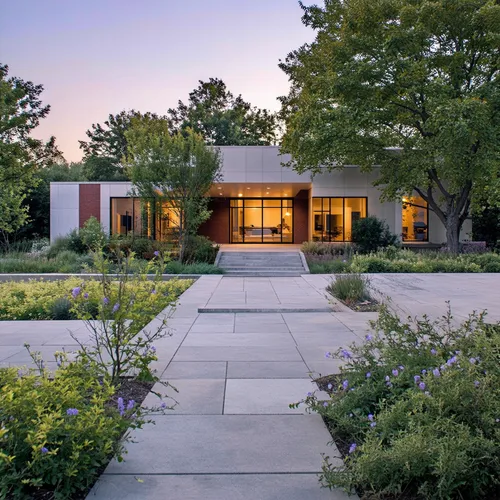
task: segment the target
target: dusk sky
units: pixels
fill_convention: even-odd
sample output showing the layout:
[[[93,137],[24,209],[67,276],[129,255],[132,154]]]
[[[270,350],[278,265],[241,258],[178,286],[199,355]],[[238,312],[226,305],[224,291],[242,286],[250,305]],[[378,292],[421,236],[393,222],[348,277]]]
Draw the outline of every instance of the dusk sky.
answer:
[[[0,62],[9,65],[9,74],[44,85],[43,102],[51,105],[51,112],[36,130],[35,137],[46,139],[53,134],[68,161],[78,161],[81,157],[78,141],[86,139],[85,131],[95,122],[103,122],[109,114],[131,109],[164,113],[180,99],[186,102],[189,92],[198,85],[198,81],[215,77],[223,79],[231,91],[257,106],[275,110],[280,109],[276,97],[288,93],[288,79],[277,65],[289,52],[314,38],[314,32],[301,24],[301,10],[296,0],[83,0],[17,0],[13,2],[2,2],[2,13],[0,17]]]

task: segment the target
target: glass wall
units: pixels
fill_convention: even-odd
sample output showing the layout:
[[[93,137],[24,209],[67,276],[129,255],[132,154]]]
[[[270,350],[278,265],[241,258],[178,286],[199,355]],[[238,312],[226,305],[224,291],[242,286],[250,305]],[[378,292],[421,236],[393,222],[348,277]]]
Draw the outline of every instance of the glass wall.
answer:
[[[313,240],[326,242],[345,241],[351,241],[352,224],[359,219],[367,216],[367,198],[328,198],[314,197],[312,200],[313,224]]]
[[[231,243],[293,243],[293,199],[265,199],[259,198],[251,199],[237,198],[230,201],[230,229]]]
[[[415,197],[404,197],[402,207],[402,237],[403,241],[428,241],[428,204],[423,198],[414,196]]]

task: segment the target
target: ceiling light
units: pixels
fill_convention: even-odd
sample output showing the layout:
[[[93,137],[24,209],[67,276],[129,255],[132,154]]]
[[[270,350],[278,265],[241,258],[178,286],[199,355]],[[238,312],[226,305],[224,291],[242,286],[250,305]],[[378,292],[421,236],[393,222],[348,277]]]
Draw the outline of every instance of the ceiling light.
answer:
[[[241,197],[244,195],[241,193],[239,193],[238,196]]]
[[[287,212],[286,211],[285,216],[290,216],[290,214],[291,213]]]
[[[219,186],[219,187],[216,188],[219,190],[221,190],[223,188]]]
[[[249,190],[252,188],[248,187],[245,189]]]
[[[220,196],[224,195],[222,194],[224,193],[219,193]]]
[[[266,194],[269,194],[269,191],[267,191]]]
[[[270,190],[270,187],[266,187],[267,190]]]

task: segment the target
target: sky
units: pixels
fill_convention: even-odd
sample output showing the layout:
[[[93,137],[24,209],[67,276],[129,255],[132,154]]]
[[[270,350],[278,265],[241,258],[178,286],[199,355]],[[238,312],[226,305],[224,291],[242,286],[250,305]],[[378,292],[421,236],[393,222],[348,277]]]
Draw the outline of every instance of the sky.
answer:
[[[279,60],[284,59],[289,52],[314,39],[314,32],[301,23],[302,12],[297,0],[21,0],[12,1],[0,0],[0,62],[9,65],[9,74],[44,86],[42,101],[52,107],[50,113],[32,135],[44,140],[54,135],[67,161],[79,161],[82,154],[77,140],[86,140],[86,131],[93,123],[102,122],[111,114],[130,109],[164,114],[169,107],[175,107],[179,99],[186,102],[190,91],[197,87],[199,80],[207,80],[211,77],[224,80],[230,91],[256,106],[273,110],[279,109],[278,96],[288,94],[288,78],[278,67]]]

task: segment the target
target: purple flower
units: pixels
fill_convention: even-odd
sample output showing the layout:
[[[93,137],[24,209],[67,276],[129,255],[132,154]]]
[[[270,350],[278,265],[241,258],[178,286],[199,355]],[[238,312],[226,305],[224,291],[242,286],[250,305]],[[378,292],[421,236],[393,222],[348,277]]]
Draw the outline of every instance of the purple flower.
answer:
[[[312,392],[308,392],[307,395],[307,397],[312,397],[313,393],[312,395]]]
[[[347,391],[347,389],[349,385],[349,384],[348,380],[344,380],[342,384],[345,391],[346,389]]]
[[[436,355],[437,353],[436,349],[432,348],[430,351],[432,355]]]
[[[352,353],[349,351],[345,349],[343,349],[341,350],[341,354],[344,358],[348,359],[352,358]]]
[[[132,410],[133,409],[135,405],[135,401],[133,400],[129,400],[128,405],[127,403],[127,408],[125,409],[130,410]]]
[[[154,253],[154,256],[158,257],[160,254],[160,253],[157,249]]]
[[[471,364],[475,364],[477,360],[475,358],[471,357],[469,360],[469,361]]]
[[[104,305],[108,305],[109,303],[109,299],[106,297],[103,298],[103,303]]]
[[[421,372],[424,376],[427,372],[427,370],[423,369],[422,371],[421,369]]]
[[[88,299],[89,295],[86,291],[83,296],[85,299]]]
[[[49,451],[46,447],[42,447],[40,451],[43,455],[48,453]]]
[[[441,374],[438,368],[436,368],[432,370],[433,375],[436,377],[440,377]]]
[[[117,400],[117,407],[119,412],[121,416],[123,416],[125,409],[124,402],[122,397],[119,397]]]
[[[386,376],[385,379],[386,382],[390,382],[390,377],[388,376]]]
[[[78,415],[79,412],[78,409],[74,408],[70,408],[65,412],[70,416],[74,416]]]
[[[374,417],[373,414],[370,414],[367,416],[368,420],[373,422],[374,421]]]
[[[376,422],[371,422],[370,424],[370,428],[371,426],[372,428],[376,426],[377,425]]]
[[[350,446],[348,453],[350,454],[354,453],[357,447],[356,443],[352,443]]]
[[[404,370],[404,366],[400,365],[398,367],[402,372]]]
[[[115,313],[119,310],[120,306],[119,302],[118,304],[117,302],[113,307],[112,312]]]
[[[448,366],[452,366],[453,364],[457,362],[457,360],[456,356],[451,357],[453,358],[448,359],[446,363],[447,363]]]
[[[474,380],[474,384],[477,389],[478,386],[479,388],[480,382],[476,380],[475,382]]]
[[[367,341],[371,341],[373,338],[373,336],[371,334],[367,334],[365,337]]]
[[[75,287],[74,289],[73,287],[72,294],[73,298],[75,298],[79,295],[81,291],[81,287]]]
[[[164,402],[162,402],[160,406],[161,409],[165,409],[166,407],[166,403]]]
[[[332,390],[333,387],[331,383],[329,383],[327,387],[329,390]]]
[[[326,352],[325,355],[326,359],[327,358],[333,357],[332,356],[331,352]]]
[[[150,349],[150,350],[152,353],[156,353],[156,348],[155,346],[151,346]]]
[[[414,380],[416,384],[420,382],[421,380],[421,379],[420,375],[415,375],[414,378]]]
[[[156,294],[157,293],[156,289],[153,289],[151,292],[151,294]]]
[[[329,404],[325,401],[323,404],[323,407],[327,407],[328,405]]]
[[[397,377],[399,373],[397,369],[393,369],[392,372],[393,376],[396,377]]]
[[[419,389],[423,391],[425,390],[426,386],[427,385],[423,382],[420,382],[419,385]]]
[[[391,382],[389,381],[390,382],[386,382],[386,386],[389,388],[393,388],[391,387],[393,386]]]
[[[366,378],[370,378],[371,376],[371,372],[367,372],[366,374]]]

